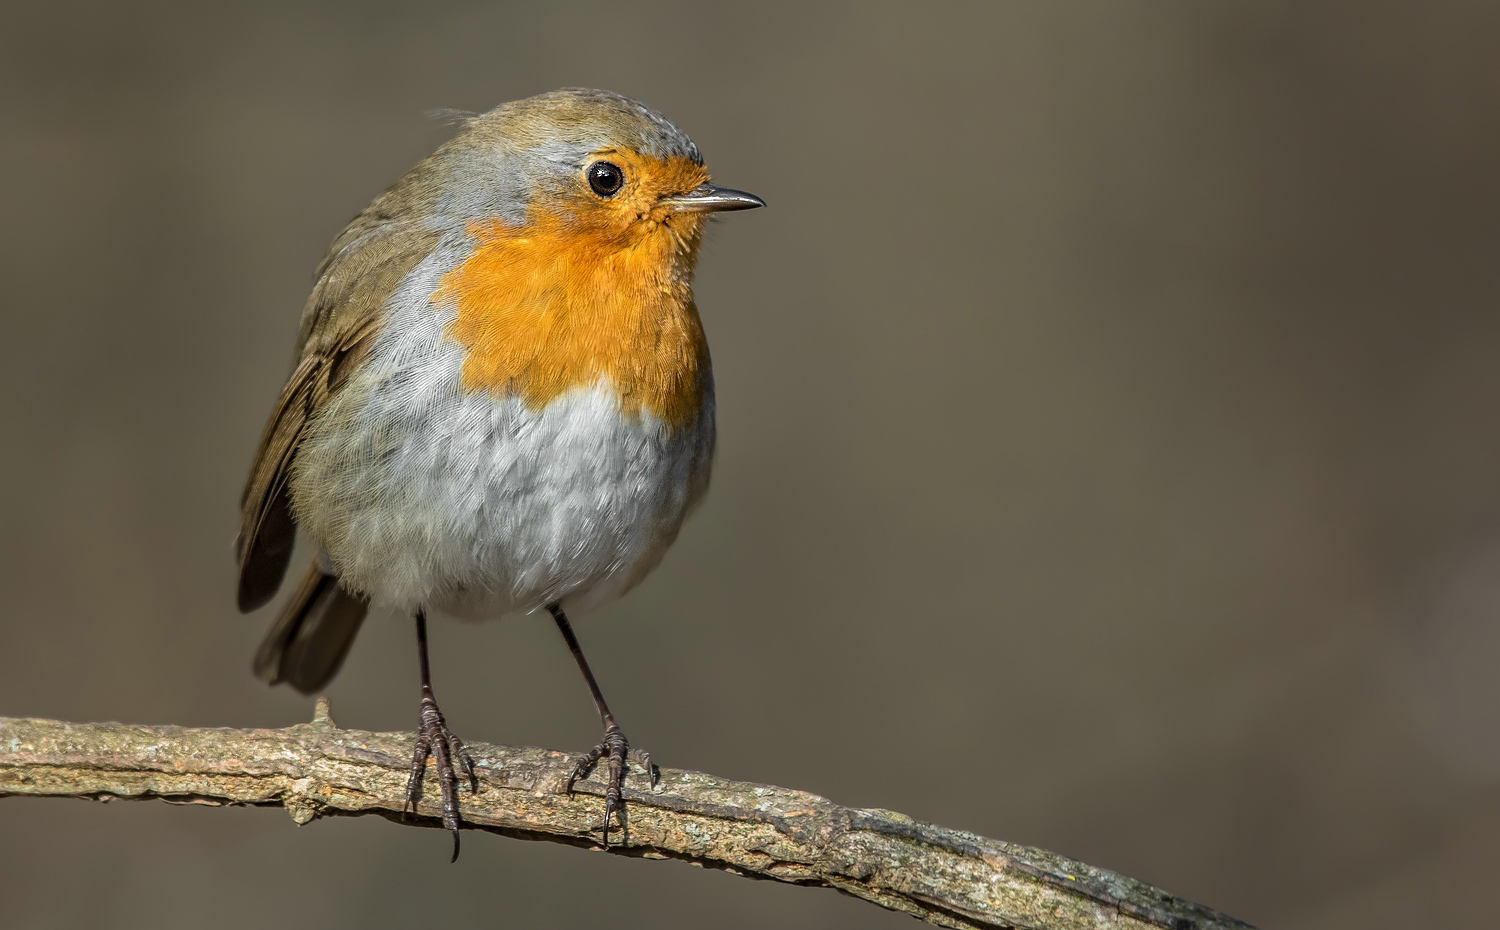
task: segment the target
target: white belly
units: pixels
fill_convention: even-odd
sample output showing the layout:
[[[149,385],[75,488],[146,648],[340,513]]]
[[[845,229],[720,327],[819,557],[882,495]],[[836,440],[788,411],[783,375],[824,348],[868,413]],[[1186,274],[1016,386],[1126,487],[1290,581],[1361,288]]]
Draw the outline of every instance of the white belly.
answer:
[[[516,398],[465,392],[458,386],[462,350],[442,335],[448,318],[423,301],[399,300],[386,331],[355,375],[322,412],[297,453],[292,475],[293,510],[300,527],[314,539],[346,586],[399,609],[434,608],[463,616],[491,616],[558,603],[582,609],[625,592],[656,566],[707,485],[714,444],[713,395],[708,387],[696,422],[673,431],[652,415],[623,416],[613,386],[603,381],[567,391],[538,411]],[[402,290],[430,294],[428,261],[404,281]]]

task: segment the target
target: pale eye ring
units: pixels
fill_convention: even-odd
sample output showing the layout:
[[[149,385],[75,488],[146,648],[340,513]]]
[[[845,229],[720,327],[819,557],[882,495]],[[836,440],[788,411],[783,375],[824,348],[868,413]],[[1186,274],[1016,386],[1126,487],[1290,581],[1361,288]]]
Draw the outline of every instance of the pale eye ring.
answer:
[[[589,185],[594,192],[602,197],[611,197],[621,189],[624,183],[624,172],[616,165],[607,161],[596,161],[587,168],[586,175]]]

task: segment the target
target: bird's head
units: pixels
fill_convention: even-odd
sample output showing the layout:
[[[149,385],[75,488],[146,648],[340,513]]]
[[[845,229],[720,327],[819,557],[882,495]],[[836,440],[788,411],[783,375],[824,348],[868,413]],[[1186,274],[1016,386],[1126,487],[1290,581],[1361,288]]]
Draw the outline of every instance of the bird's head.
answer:
[[[465,224],[494,219],[508,235],[556,236],[604,253],[642,248],[690,272],[704,225],[712,213],[764,206],[764,202],[752,194],[712,185],[698,149],[689,137],[653,109],[628,98],[599,90],[565,89],[510,103],[465,121],[464,131],[434,156],[444,180],[435,205],[437,214]]]

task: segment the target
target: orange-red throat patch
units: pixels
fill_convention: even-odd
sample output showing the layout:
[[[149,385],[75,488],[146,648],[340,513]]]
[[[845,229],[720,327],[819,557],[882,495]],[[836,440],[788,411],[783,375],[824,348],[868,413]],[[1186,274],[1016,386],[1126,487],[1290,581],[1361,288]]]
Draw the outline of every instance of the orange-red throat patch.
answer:
[[[495,219],[472,222],[467,230],[475,245],[466,260],[442,276],[432,299],[435,306],[451,302],[457,313],[447,334],[466,350],[461,379],[466,389],[522,397],[532,409],[540,409],[566,391],[605,381],[618,392],[621,412],[634,417],[647,410],[674,429],[689,424],[698,414],[709,376],[709,352],[689,284],[701,226],[694,217],[672,217],[675,228],[648,217],[638,217],[630,228],[575,222],[566,212],[534,211],[525,227],[508,226]]]

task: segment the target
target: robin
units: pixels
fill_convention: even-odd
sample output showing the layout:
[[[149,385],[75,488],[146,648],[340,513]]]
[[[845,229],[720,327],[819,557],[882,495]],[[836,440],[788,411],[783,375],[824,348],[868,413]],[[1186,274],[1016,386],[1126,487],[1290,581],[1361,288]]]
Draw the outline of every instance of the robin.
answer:
[[[715,442],[714,391],[708,347],[691,288],[699,243],[712,213],[765,206],[755,195],[712,185],[696,144],[657,111],[612,92],[568,88],[511,103],[465,120],[459,133],[363,210],[334,241],[303,312],[296,363],[264,430],[244,492],[238,542],[238,607],[245,613],[266,605],[282,584],[298,528],[317,546],[315,556],[257,652],[255,673],[311,695],[336,674],[372,603],[414,617],[420,675],[420,718],[405,800],[414,809],[429,755],[441,785],[443,820],[459,853],[458,774],[478,791],[472,762],[441,712],[430,684],[426,615],[431,610],[473,619],[546,609],[555,621],[591,692],[605,731],[600,743],[577,760],[566,789],[603,759],[609,767],[602,832],[607,846],[628,759],[657,777],[648,755],[632,749],[600,691],[568,620],[568,612],[589,608],[627,592],[657,565],[707,488]]]

